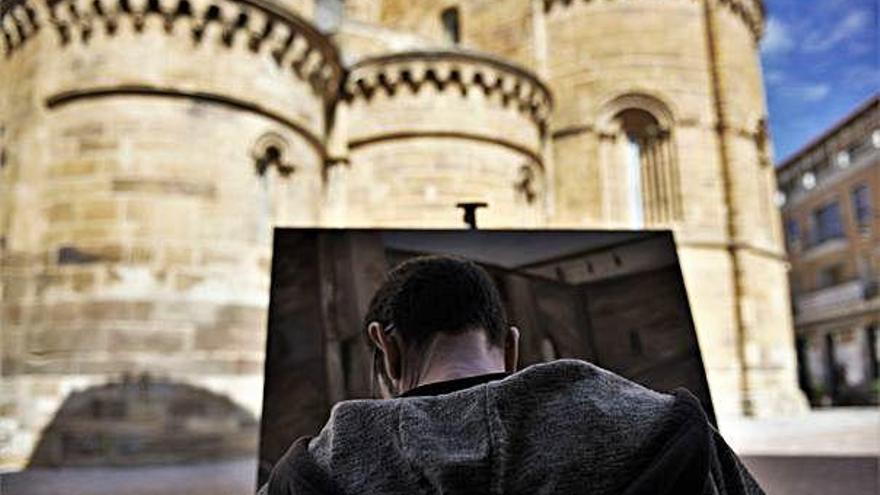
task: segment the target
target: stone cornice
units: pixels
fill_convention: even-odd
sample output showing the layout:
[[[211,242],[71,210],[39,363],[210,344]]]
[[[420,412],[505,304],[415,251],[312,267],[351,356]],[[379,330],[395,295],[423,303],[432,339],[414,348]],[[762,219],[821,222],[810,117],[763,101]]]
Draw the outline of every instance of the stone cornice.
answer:
[[[269,0],[209,0],[205,1],[173,0],[0,0],[0,51],[10,56],[40,30],[49,27],[55,31],[62,45],[77,41],[87,43],[94,32],[99,29],[111,36],[117,32],[121,22],[129,22],[137,33],[145,29],[147,16],[156,16],[161,19],[161,28],[167,33],[179,32],[175,25],[182,22],[186,27],[188,34],[195,43],[215,42],[227,47],[243,44],[251,53],[271,56],[277,65],[289,69],[308,82],[321,94],[331,99],[335,96],[342,78],[342,69],[338,54],[330,41],[305,20]],[[206,34],[212,24],[217,27]]]
[[[359,98],[369,99],[377,90],[393,96],[399,89],[405,88],[415,93],[422,85],[429,84],[441,90],[454,87],[464,94],[472,90],[479,90],[488,95],[497,92],[504,103],[514,102],[522,112],[526,112],[544,130],[552,105],[552,97],[548,88],[536,75],[522,68],[486,55],[460,51],[414,51],[397,53],[365,59],[352,66],[343,85],[343,96],[350,101]]]
[[[356,139],[349,142],[350,150],[373,144],[389,141],[398,142],[405,139],[433,138],[438,139],[458,139],[482,142],[504,147],[526,156],[543,170],[544,164],[541,154],[507,139],[487,136],[475,133],[452,131],[411,131],[380,134]]]
[[[118,96],[160,97],[167,99],[183,99],[194,100],[253,113],[274,121],[283,126],[296,132],[322,157],[326,155],[325,147],[321,138],[309,129],[277,112],[254,103],[224,95],[199,91],[189,91],[173,88],[168,88],[146,85],[123,85],[108,87],[93,87],[60,93],[50,96],[46,101],[46,107],[53,109],[81,100],[90,100]]]
[[[764,30],[764,25],[765,9],[763,0],[688,0],[691,1],[714,1],[730,9],[736,14],[742,18],[754,36],[756,41],[762,38]],[[599,0],[543,0],[544,8],[545,12],[549,12],[557,5],[564,7],[568,6],[575,2],[582,2],[601,1]]]
[[[0,0],[0,50],[7,55],[23,44],[38,31],[46,21],[45,4],[34,0]]]

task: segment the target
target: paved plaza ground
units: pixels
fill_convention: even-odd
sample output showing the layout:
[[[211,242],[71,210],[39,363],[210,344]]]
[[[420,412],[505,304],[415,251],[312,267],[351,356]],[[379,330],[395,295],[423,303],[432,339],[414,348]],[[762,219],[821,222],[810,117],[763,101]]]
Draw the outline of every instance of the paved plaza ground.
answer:
[[[868,457],[880,455],[880,409],[863,407],[818,409],[798,417],[757,419],[736,418],[720,419],[719,428],[729,445],[741,455],[766,456],[858,456]]]
[[[739,454],[769,495],[880,495],[880,408],[835,408],[824,410],[815,410],[797,418],[752,419],[736,418],[719,421],[719,428],[727,441]]]
[[[813,412],[797,418],[750,420],[744,419],[722,420],[719,426],[728,443],[742,456],[746,464],[770,495],[877,495],[880,491],[880,471],[877,466],[880,455],[880,409],[850,408]],[[236,459],[219,462],[178,466],[162,466],[131,468],[86,468],[51,470],[33,470],[4,474],[0,480],[0,495],[117,495],[155,495],[173,493],[180,495],[245,495],[254,491],[256,466],[255,459]]]
[[[129,468],[77,468],[50,470],[46,469],[31,470],[3,475],[0,481],[0,495],[209,495],[245,495],[255,492],[256,459],[235,459],[226,461],[177,466],[160,466]]]

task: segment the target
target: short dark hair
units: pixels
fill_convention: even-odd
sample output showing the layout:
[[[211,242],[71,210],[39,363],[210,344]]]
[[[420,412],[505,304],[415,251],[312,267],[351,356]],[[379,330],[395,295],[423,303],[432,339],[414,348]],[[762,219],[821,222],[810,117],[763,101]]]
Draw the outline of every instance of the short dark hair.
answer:
[[[503,346],[507,328],[506,313],[498,290],[488,273],[481,267],[469,260],[448,256],[422,256],[405,261],[387,273],[385,280],[373,297],[365,317],[364,330],[373,320],[385,326],[394,323],[395,329],[406,344],[419,347],[428,343],[436,335],[442,333],[454,334],[480,328],[486,332],[489,342],[498,346]]]

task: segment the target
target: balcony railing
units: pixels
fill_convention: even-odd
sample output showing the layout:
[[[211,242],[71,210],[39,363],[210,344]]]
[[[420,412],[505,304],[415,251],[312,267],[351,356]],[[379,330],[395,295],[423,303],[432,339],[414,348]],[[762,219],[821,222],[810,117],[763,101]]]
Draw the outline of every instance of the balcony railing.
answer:
[[[838,252],[846,249],[849,245],[849,239],[845,237],[835,237],[826,239],[821,242],[808,242],[804,245],[802,250],[797,253],[799,261],[805,262],[822,257],[831,253]]]
[[[800,295],[796,297],[795,302],[798,321],[812,320],[841,315],[850,310],[856,309],[865,301],[877,297],[880,281],[876,280],[865,281],[860,279],[851,281]]]

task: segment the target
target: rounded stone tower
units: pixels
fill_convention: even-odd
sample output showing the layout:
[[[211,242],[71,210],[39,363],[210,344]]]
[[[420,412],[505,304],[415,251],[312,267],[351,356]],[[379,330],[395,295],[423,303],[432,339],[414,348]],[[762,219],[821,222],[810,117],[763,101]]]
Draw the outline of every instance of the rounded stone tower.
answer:
[[[767,145],[766,112],[758,50],[764,20],[763,4],[758,0],[717,0],[656,2],[648,0],[623,0],[614,2],[546,0],[539,14],[543,27],[535,31],[546,78],[559,102],[551,125],[556,169],[556,223],[563,225],[601,225],[628,228],[669,228],[673,230],[717,410],[722,414],[771,414],[802,409],[804,401],[796,387],[794,347],[779,217],[772,200],[776,182]]]
[[[340,104],[338,125],[345,127],[349,164],[339,177],[346,204],[337,204],[336,219],[346,225],[430,227],[457,227],[462,225],[461,212],[454,207],[460,202],[486,202],[489,208],[479,213],[481,227],[539,226],[545,224],[545,161],[543,157],[547,119],[551,106],[550,94],[542,82],[526,70],[488,56],[458,51],[436,51],[401,52],[363,59],[352,66],[344,87],[344,102]]]
[[[213,0],[5,0],[0,8],[0,257],[2,264],[2,376],[0,394],[4,443],[1,462],[19,465],[67,394],[125,373],[148,373],[207,388],[231,398],[255,415],[259,415],[272,225],[317,225],[320,215],[328,109],[335,99],[342,72],[334,46],[298,13],[310,14],[311,1]]]
[[[673,229],[716,406],[719,414],[770,414],[801,410],[805,403],[797,387],[793,338],[779,217],[772,200],[776,184],[768,145],[766,110],[758,49],[765,19],[762,0],[434,0],[359,0],[354,2],[385,26],[418,33],[437,42],[457,42],[462,48],[482,50],[533,70],[548,86],[555,102],[548,126],[552,153],[547,154],[547,226],[571,228]]]

